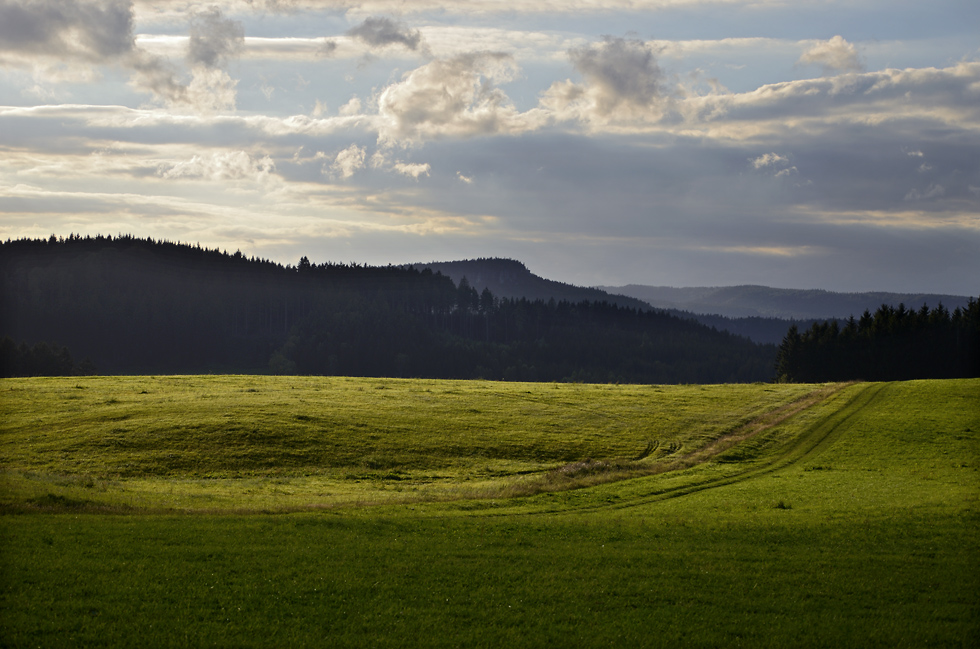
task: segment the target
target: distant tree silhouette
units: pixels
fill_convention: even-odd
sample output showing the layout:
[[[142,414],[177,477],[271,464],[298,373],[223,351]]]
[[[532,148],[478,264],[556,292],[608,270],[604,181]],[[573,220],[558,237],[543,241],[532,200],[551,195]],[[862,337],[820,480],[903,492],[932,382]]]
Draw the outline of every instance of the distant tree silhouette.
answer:
[[[67,347],[41,342],[29,347],[25,342],[18,345],[6,335],[0,342],[0,377],[63,376],[95,374],[95,366],[87,358],[81,365],[76,366]]]
[[[859,319],[849,318],[842,329],[836,321],[814,323],[810,329],[801,334],[794,325],[790,328],[778,350],[776,369],[781,380],[808,382],[837,381],[859,379],[881,381],[932,378],[960,378],[980,376],[980,300],[971,299],[965,309],[956,308],[952,314],[941,304],[931,311],[925,304],[917,311],[907,310],[902,303],[896,308],[884,304],[873,314],[866,310]]]
[[[0,244],[0,333],[32,345],[56,339],[82,357],[90,357],[104,373],[279,373],[610,382],[684,383],[770,380],[776,349],[672,315],[602,302],[498,298],[488,289],[478,293],[464,277],[455,285],[450,278],[427,269],[314,263],[304,255],[295,267],[194,245],[123,236],[71,237],[8,241]]]

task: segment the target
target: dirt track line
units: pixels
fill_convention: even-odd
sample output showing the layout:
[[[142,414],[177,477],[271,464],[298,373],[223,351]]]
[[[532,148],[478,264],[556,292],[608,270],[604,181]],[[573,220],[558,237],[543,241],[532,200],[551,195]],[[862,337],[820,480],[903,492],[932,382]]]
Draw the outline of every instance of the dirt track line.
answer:
[[[672,487],[659,487],[648,493],[630,497],[625,500],[600,505],[564,506],[557,509],[547,509],[534,513],[545,514],[627,509],[731,484],[776,471],[808,458],[827,447],[836,437],[841,425],[866,407],[878,394],[884,386],[880,384],[869,384],[864,386],[841,407],[806,430],[770,461],[753,465],[727,475]],[[797,400],[759,416],[728,434],[672,463],[653,467],[644,475],[630,476],[636,480],[694,467],[745,441],[825,401],[854,384],[835,384],[815,391]]]
[[[803,411],[825,401],[852,384],[834,384],[807,394],[798,399],[773,410],[762,414],[731,432],[718,438],[705,446],[678,457],[674,462],[664,465],[667,471],[671,471],[691,467],[704,462],[728,450],[741,442],[751,438],[784,422]]]
[[[867,384],[842,407],[808,429],[772,460],[761,465],[754,465],[734,474],[697,483],[662,489],[652,493],[632,498],[625,502],[614,503],[590,509],[623,509],[682,496],[743,481],[783,469],[819,454],[839,436],[841,426],[874,401],[885,386],[881,384]],[[841,386],[821,399],[814,401],[779,418],[771,425],[776,425],[830,397],[847,386]],[[763,432],[767,427],[753,433]]]

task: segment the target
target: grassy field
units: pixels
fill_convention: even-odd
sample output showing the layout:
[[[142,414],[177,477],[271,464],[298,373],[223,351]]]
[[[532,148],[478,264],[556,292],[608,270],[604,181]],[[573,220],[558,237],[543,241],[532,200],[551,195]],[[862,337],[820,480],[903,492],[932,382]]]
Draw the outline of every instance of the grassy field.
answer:
[[[567,641],[586,646],[976,646],[980,632],[980,380],[825,386],[609,386],[252,377],[163,377],[5,380],[0,383],[0,506],[0,646],[545,646]]]

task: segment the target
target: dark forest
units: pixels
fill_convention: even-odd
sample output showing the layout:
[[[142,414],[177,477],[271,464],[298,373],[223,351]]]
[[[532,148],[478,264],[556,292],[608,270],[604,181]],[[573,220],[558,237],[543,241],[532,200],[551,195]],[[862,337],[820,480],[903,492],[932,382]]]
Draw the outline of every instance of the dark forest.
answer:
[[[957,308],[951,313],[941,304],[931,310],[925,305],[917,310],[908,310],[901,304],[897,307],[883,305],[873,314],[866,310],[858,320],[853,317],[844,322],[828,321],[814,324],[801,334],[795,326],[791,327],[779,348],[776,371],[782,380],[801,382],[819,382],[853,380],[884,381],[937,378],[963,378],[980,376],[980,301],[971,298],[965,309]]]
[[[110,374],[214,373],[268,373],[557,381],[669,383],[752,382],[772,379],[776,349],[666,313],[619,306],[610,303],[500,298],[429,270],[330,263],[314,264],[304,257],[295,267],[194,245],[125,236],[74,237],[8,241],[0,244],[0,335],[11,339],[4,349],[26,349],[41,343],[84,361],[84,370]]]

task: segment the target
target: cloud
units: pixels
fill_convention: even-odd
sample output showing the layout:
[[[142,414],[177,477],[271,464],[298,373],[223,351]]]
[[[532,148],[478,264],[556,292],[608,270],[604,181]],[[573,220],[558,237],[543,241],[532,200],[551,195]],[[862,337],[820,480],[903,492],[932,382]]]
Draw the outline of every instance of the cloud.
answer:
[[[348,116],[360,114],[362,107],[361,101],[357,96],[353,96],[349,101],[339,108],[338,113],[344,116]]]
[[[77,0],[0,0],[0,62],[31,67],[43,77],[64,80],[90,79],[97,74],[92,66],[118,66],[130,71],[130,83],[137,91],[149,93],[173,106],[181,106],[207,111],[234,108],[235,82],[219,69],[241,50],[244,36],[241,23],[222,18],[220,10],[213,8],[195,14],[191,21],[186,61],[192,66],[190,83],[184,82],[166,58],[152,54],[138,46],[134,33],[133,4],[127,0],[108,0],[104,2]]]
[[[359,15],[397,14],[406,15],[434,12],[447,15],[471,17],[476,15],[485,17],[494,14],[547,14],[557,12],[576,14],[600,14],[615,10],[621,10],[638,12],[692,6],[743,5],[745,0],[481,0],[470,0],[460,3],[442,0],[222,0],[224,4],[240,12],[248,11],[256,13],[282,13],[286,14],[327,9]],[[186,11],[197,3],[192,0],[137,0],[137,4],[168,18]],[[783,5],[786,0],[752,0],[751,6]]]
[[[575,83],[569,80],[554,83],[542,96],[542,105],[553,111],[558,119],[576,119],[593,122],[656,120],[662,117],[667,93],[664,87],[664,75],[658,64],[653,46],[640,40],[606,37],[604,41],[570,49],[568,56],[574,67],[583,76],[583,84]]]
[[[782,166],[788,164],[788,158],[774,153],[768,153],[754,159],[750,159],[751,164],[755,169],[759,169],[772,166]]]
[[[850,71],[855,72],[863,71],[864,67],[859,57],[856,47],[837,34],[828,41],[817,42],[810,46],[800,57],[797,62],[800,65],[821,65],[826,72]]]
[[[378,108],[381,121],[378,140],[384,144],[416,141],[425,138],[447,136],[463,137],[504,133],[514,134],[540,126],[541,120],[535,111],[520,114],[508,96],[495,85],[514,79],[519,69],[511,56],[498,52],[477,52],[459,55],[448,59],[437,59],[406,74],[401,81],[384,88],[378,99]]]
[[[237,81],[232,79],[223,68],[234,58],[240,54],[244,47],[244,28],[240,22],[224,18],[219,8],[213,6],[207,9],[195,12],[190,20],[188,44],[186,58],[191,67],[192,79],[184,96],[196,109],[208,112],[231,110],[235,109]]]
[[[132,8],[130,3],[122,0],[110,0],[106,2],[75,2],[68,0],[0,0],[0,49],[8,52],[57,57],[75,58],[97,63],[126,56],[134,49]]]
[[[158,175],[167,179],[185,178],[211,180],[243,180],[262,181],[275,171],[275,164],[269,156],[257,158],[244,151],[221,152],[194,156],[189,160],[183,161],[158,170]]]
[[[184,90],[175,77],[175,72],[164,59],[152,55],[137,47],[133,32],[134,26],[133,8],[130,2],[122,0],[110,0],[106,2],[59,0],[0,0],[0,63],[34,68],[36,78],[58,81],[90,81],[98,75],[93,66],[116,65],[129,69],[133,72],[132,82],[138,89],[175,100],[182,97]]]
[[[980,62],[962,62],[950,68],[893,69],[764,85],[750,92],[719,94],[687,98],[674,104],[685,116],[684,128],[711,132],[714,136],[741,139],[784,135],[790,131],[811,133],[841,129],[844,124],[859,124],[867,128],[873,124],[907,122],[910,134],[927,123],[940,127],[980,131]]]
[[[240,54],[245,45],[244,28],[241,22],[223,18],[219,7],[212,6],[194,14],[190,22],[190,37],[188,45],[187,57],[190,65],[201,65],[212,69],[224,67],[232,59]]]
[[[192,70],[192,79],[185,92],[180,96],[189,104],[199,111],[212,112],[234,110],[236,102],[236,92],[237,80],[234,80],[223,70],[199,66]],[[178,101],[174,103],[182,103]]]
[[[382,48],[391,45],[400,45],[411,51],[417,51],[423,44],[422,34],[417,30],[411,30],[403,24],[384,17],[368,17],[360,24],[348,30],[347,35],[358,39],[373,47]]]
[[[914,188],[907,193],[903,200],[908,201],[915,201],[926,200],[943,197],[946,193],[945,188],[941,185],[932,182],[923,192]]]
[[[417,163],[408,163],[396,162],[393,166],[394,170],[399,173],[413,178],[417,180],[421,175],[429,175],[431,167],[428,163],[421,164]]]
[[[333,164],[330,166],[330,170],[338,174],[345,179],[351,178],[357,170],[364,169],[366,153],[365,149],[356,145],[352,145],[338,153]]]
[[[569,56],[574,66],[584,77],[588,85],[598,90],[596,107],[599,112],[606,114],[622,103],[643,107],[649,105],[660,93],[662,74],[651,47],[642,41],[619,38],[607,38],[603,44],[583,46],[569,51]]]
[[[333,56],[336,52],[338,48],[338,45],[336,41],[331,39],[324,39],[318,42],[316,52],[318,56],[327,57]]]

